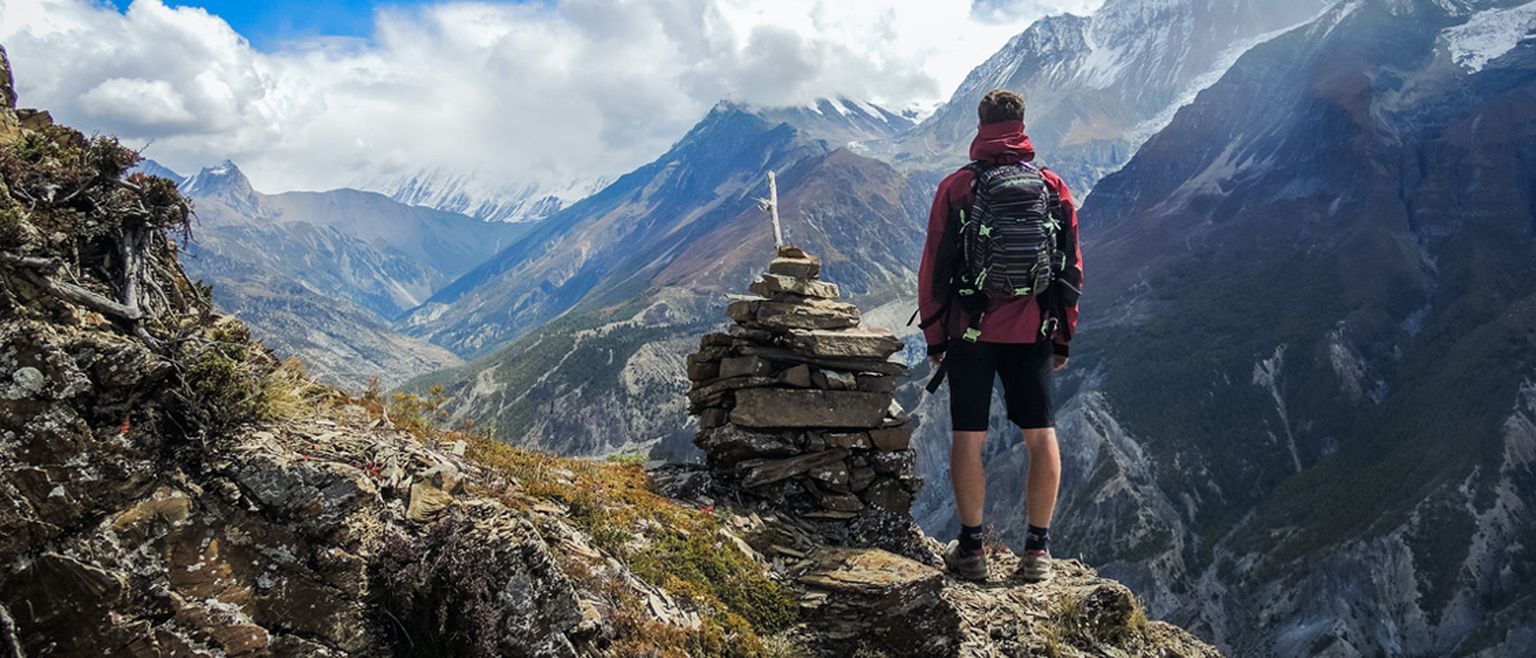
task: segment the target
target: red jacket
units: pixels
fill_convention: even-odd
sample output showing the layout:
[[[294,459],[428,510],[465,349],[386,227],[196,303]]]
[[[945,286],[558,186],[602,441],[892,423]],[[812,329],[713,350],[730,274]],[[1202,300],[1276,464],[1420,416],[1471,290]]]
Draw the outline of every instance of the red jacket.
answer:
[[[972,200],[974,173],[962,168],[940,182],[930,215],[924,252],[919,272],[919,312],[925,322],[933,321],[923,329],[930,354],[942,353],[951,338],[960,336],[971,322],[958,304],[947,303],[951,292],[945,282],[936,280],[936,268],[953,256],[939,253],[943,239],[960,208],[968,209]],[[1037,297],[992,300],[981,324],[981,341],[997,343],[1033,343],[1040,340],[1041,315]],[[970,157],[974,161],[1008,164],[1033,161],[1036,155],[1022,121],[1005,121],[981,126],[970,148]],[[1081,286],[1082,262],[1075,203],[1064,182],[1054,172],[1044,171],[1044,177],[1061,201],[1064,219],[1069,267],[1062,277]],[[1065,356],[1072,331],[1055,333],[1056,353]],[[1067,309],[1065,321],[1073,331],[1078,321],[1078,306],[1074,303]]]

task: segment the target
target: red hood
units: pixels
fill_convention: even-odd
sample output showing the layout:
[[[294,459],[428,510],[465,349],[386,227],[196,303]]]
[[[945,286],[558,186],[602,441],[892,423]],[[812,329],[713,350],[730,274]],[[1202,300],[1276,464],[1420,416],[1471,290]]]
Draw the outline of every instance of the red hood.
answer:
[[[1021,121],[1003,121],[980,126],[970,148],[970,158],[974,161],[1000,161],[1010,163],[1016,161],[1030,162],[1035,159],[1035,150],[1025,131],[1025,124]]]

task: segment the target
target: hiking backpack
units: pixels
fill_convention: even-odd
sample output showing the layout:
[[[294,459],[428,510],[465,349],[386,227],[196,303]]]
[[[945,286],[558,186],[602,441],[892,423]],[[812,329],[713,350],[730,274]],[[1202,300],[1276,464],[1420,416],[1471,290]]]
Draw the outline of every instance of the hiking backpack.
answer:
[[[1038,167],[1030,163],[995,165],[973,163],[967,167],[975,176],[971,207],[958,209],[957,248],[953,284],[959,302],[972,318],[972,325],[964,335],[965,340],[977,341],[981,316],[985,313],[988,300],[1044,294],[1066,266],[1066,253],[1060,248],[1061,216],[1059,201]]]

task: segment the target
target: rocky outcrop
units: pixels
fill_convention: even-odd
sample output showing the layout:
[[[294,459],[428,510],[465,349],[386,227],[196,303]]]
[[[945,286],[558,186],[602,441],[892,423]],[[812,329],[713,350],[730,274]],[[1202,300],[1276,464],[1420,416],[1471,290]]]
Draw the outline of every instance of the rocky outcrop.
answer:
[[[726,312],[735,323],[727,332],[706,334],[688,362],[690,412],[698,416],[700,430],[695,440],[719,485],[744,492],[750,499],[815,522],[840,539],[899,546],[911,536],[909,508],[922,483],[915,473],[907,415],[893,399],[895,382],[907,368],[888,359],[904,345],[887,330],[861,327],[858,308],[837,300],[838,286],[819,280],[820,260],[795,247],[783,246],[760,279],[750,286],[753,296],[734,296]],[[909,545],[905,553],[920,553]]]
[[[138,158],[109,138],[92,138],[27,112],[13,143],[0,147],[0,319],[0,605],[0,656],[372,656],[394,654],[400,633],[413,633],[415,645],[459,653],[466,636],[483,655],[575,655],[581,636],[578,592],[523,513],[494,500],[455,501],[457,474],[485,472],[391,424],[379,414],[284,369],[235,321],[212,314],[206,292],[182,275],[172,234],[187,230],[188,206],[169,181],[124,173]],[[419,567],[468,556],[482,581],[440,566],[424,577]],[[474,602],[474,628],[435,615],[464,608]],[[476,598],[476,587],[517,597]],[[435,539],[439,527],[452,529],[452,542]]]

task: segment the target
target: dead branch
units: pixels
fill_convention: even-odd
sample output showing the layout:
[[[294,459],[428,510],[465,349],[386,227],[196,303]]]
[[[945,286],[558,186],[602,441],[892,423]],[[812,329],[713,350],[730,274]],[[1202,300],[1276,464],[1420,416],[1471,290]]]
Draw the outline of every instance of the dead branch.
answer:
[[[56,271],[59,266],[58,262],[52,259],[40,257],[28,256],[23,256],[6,252],[0,252],[0,261],[7,264],[47,270],[48,272]]]
[[[26,658],[18,635],[17,625],[6,607],[0,603],[0,658]]]
[[[139,309],[127,307],[109,298],[73,284],[57,281],[29,270],[21,270],[30,282],[62,300],[88,307],[98,312],[124,320],[135,321],[142,318]]]

